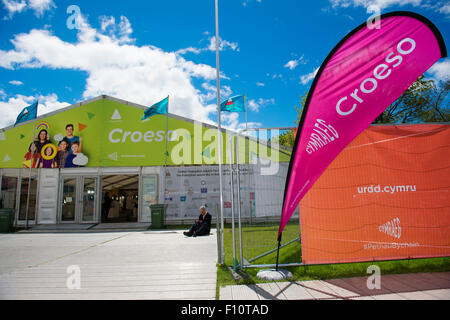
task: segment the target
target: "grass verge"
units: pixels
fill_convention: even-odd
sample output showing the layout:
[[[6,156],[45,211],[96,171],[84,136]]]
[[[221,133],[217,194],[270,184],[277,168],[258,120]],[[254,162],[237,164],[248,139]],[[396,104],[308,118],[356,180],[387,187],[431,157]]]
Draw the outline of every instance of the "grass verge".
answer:
[[[369,276],[366,269],[373,264],[380,268],[382,274],[393,274],[427,272],[446,272],[450,271],[450,257],[443,257],[441,258],[431,258],[366,262],[303,266],[284,268],[292,272],[294,277],[291,281],[317,280],[321,280],[337,278],[360,277],[364,277]],[[254,284],[268,282],[257,278],[257,272],[262,269],[250,268],[244,269],[244,277],[238,281],[234,280],[227,266],[233,266],[232,245],[232,233],[231,229],[228,225],[225,231],[225,266],[218,266],[217,271],[217,278],[216,299],[219,299],[220,291],[220,287],[239,284]],[[267,243],[266,239],[276,239],[276,229],[270,226],[255,228],[251,226],[251,230],[243,229],[243,240],[244,248],[251,247],[252,243]],[[280,263],[292,263],[301,261],[301,245],[298,240],[280,250]],[[274,264],[276,261],[276,251],[254,262],[258,264]],[[252,248],[251,255],[254,257],[277,246],[275,240],[273,246],[261,246]],[[284,233],[290,234],[286,241],[294,239],[298,230],[298,225],[288,225]],[[245,254],[244,257],[249,258]]]

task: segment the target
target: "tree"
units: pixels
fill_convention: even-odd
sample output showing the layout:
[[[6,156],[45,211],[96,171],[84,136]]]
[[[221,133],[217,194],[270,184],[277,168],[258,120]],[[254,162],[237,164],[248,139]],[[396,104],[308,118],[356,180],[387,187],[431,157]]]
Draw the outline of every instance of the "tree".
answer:
[[[429,107],[427,111],[423,113],[422,118],[424,122],[450,122],[450,103],[449,99],[448,94],[450,90],[450,78],[445,81],[440,81],[438,87],[434,86],[431,95],[428,100],[429,104]]]
[[[375,119],[374,124],[385,124],[390,123],[394,124],[407,123],[450,122],[450,98],[448,94],[450,90],[450,79],[440,81],[437,86],[434,80],[427,80],[423,74],[393,103],[385,109],[386,110]],[[277,142],[282,145],[293,148],[295,141],[295,134],[294,130],[289,130],[278,137]],[[297,113],[297,117],[294,123],[298,127],[301,118],[308,94],[306,91],[301,97],[300,104],[295,107]]]
[[[285,146],[290,147],[288,148],[293,148],[295,141],[295,134],[294,130],[289,130],[279,135],[278,139],[274,137],[274,141],[279,144]]]
[[[298,128],[299,123],[300,123],[303,112],[306,102],[308,95],[308,94],[306,91],[303,96],[299,97],[301,98],[300,102],[300,106],[294,106],[297,112],[297,116],[295,122],[295,124]]]
[[[437,87],[433,80],[428,80],[422,75],[393,103],[381,114],[377,117],[373,123],[377,124],[386,123],[413,123],[436,122],[445,122],[450,121],[450,110],[447,96],[450,89],[450,79],[446,81],[441,81]]]
[[[278,139],[274,138],[278,144],[292,148],[293,148],[295,141],[296,135],[295,137],[296,130],[289,130],[279,135]],[[306,101],[308,93],[306,91],[303,96],[300,97],[300,104],[295,106],[294,106],[297,112],[297,116],[295,121],[294,122],[297,128],[300,122],[303,111]]]

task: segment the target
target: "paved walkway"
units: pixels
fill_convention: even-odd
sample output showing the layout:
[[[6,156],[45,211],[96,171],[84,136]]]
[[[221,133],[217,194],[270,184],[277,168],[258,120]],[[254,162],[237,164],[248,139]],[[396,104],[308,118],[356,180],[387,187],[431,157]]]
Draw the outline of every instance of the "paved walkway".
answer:
[[[95,232],[91,230],[77,232],[0,234],[0,300],[19,299],[65,299],[69,300],[82,299],[215,299],[217,248],[216,229],[210,237],[188,238],[184,237],[181,231],[145,231]],[[450,300],[450,272],[395,275],[381,275],[381,290],[371,290],[367,288],[367,277],[342,279],[269,283],[245,286],[228,286],[220,289],[220,300],[263,300],[267,299],[282,300],[323,299],[441,299]],[[78,270],[80,289],[76,289]]]
[[[209,237],[185,238],[181,231],[160,231],[118,232],[34,233],[0,234],[0,300],[11,299],[169,299],[215,299],[216,289],[216,275],[217,247],[216,230]],[[81,289],[76,290],[78,270]]]
[[[227,286],[220,289],[220,300],[227,300],[329,300],[333,299],[370,300],[450,300],[450,272],[442,273],[425,273],[394,275],[381,275],[381,289],[377,289],[369,290],[367,284],[368,277],[340,279],[303,281],[295,282],[276,282],[253,285],[241,285]]]

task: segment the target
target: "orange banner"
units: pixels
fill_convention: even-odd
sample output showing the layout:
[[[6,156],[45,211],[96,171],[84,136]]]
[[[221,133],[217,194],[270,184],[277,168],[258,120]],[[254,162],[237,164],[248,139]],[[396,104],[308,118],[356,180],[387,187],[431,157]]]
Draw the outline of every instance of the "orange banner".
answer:
[[[335,263],[429,257],[450,256],[450,125],[425,124],[424,125],[372,126],[359,135],[331,164],[300,203],[302,254],[302,261],[306,264]]]

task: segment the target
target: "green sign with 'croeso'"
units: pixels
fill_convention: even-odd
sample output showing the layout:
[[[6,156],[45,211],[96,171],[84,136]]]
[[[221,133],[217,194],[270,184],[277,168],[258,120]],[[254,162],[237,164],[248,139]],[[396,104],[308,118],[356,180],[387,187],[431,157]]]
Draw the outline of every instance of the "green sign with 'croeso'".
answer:
[[[60,168],[91,167],[149,166],[176,165],[211,164],[218,163],[217,140],[217,129],[207,129],[200,123],[180,120],[183,118],[163,115],[157,115],[142,121],[143,109],[107,99],[101,99],[79,106],[69,107],[61,111],[25,124],[0,131],[0,168]],[[247,162],[250,155],[255,154],[259,157],[279,161],[289,161],[289,153],[279,152],[240,137],[239,142],[241,164]],[[223,133],[223,163],[227,163],[228,134]],[[36,137],[33,143],[33,133]]]

